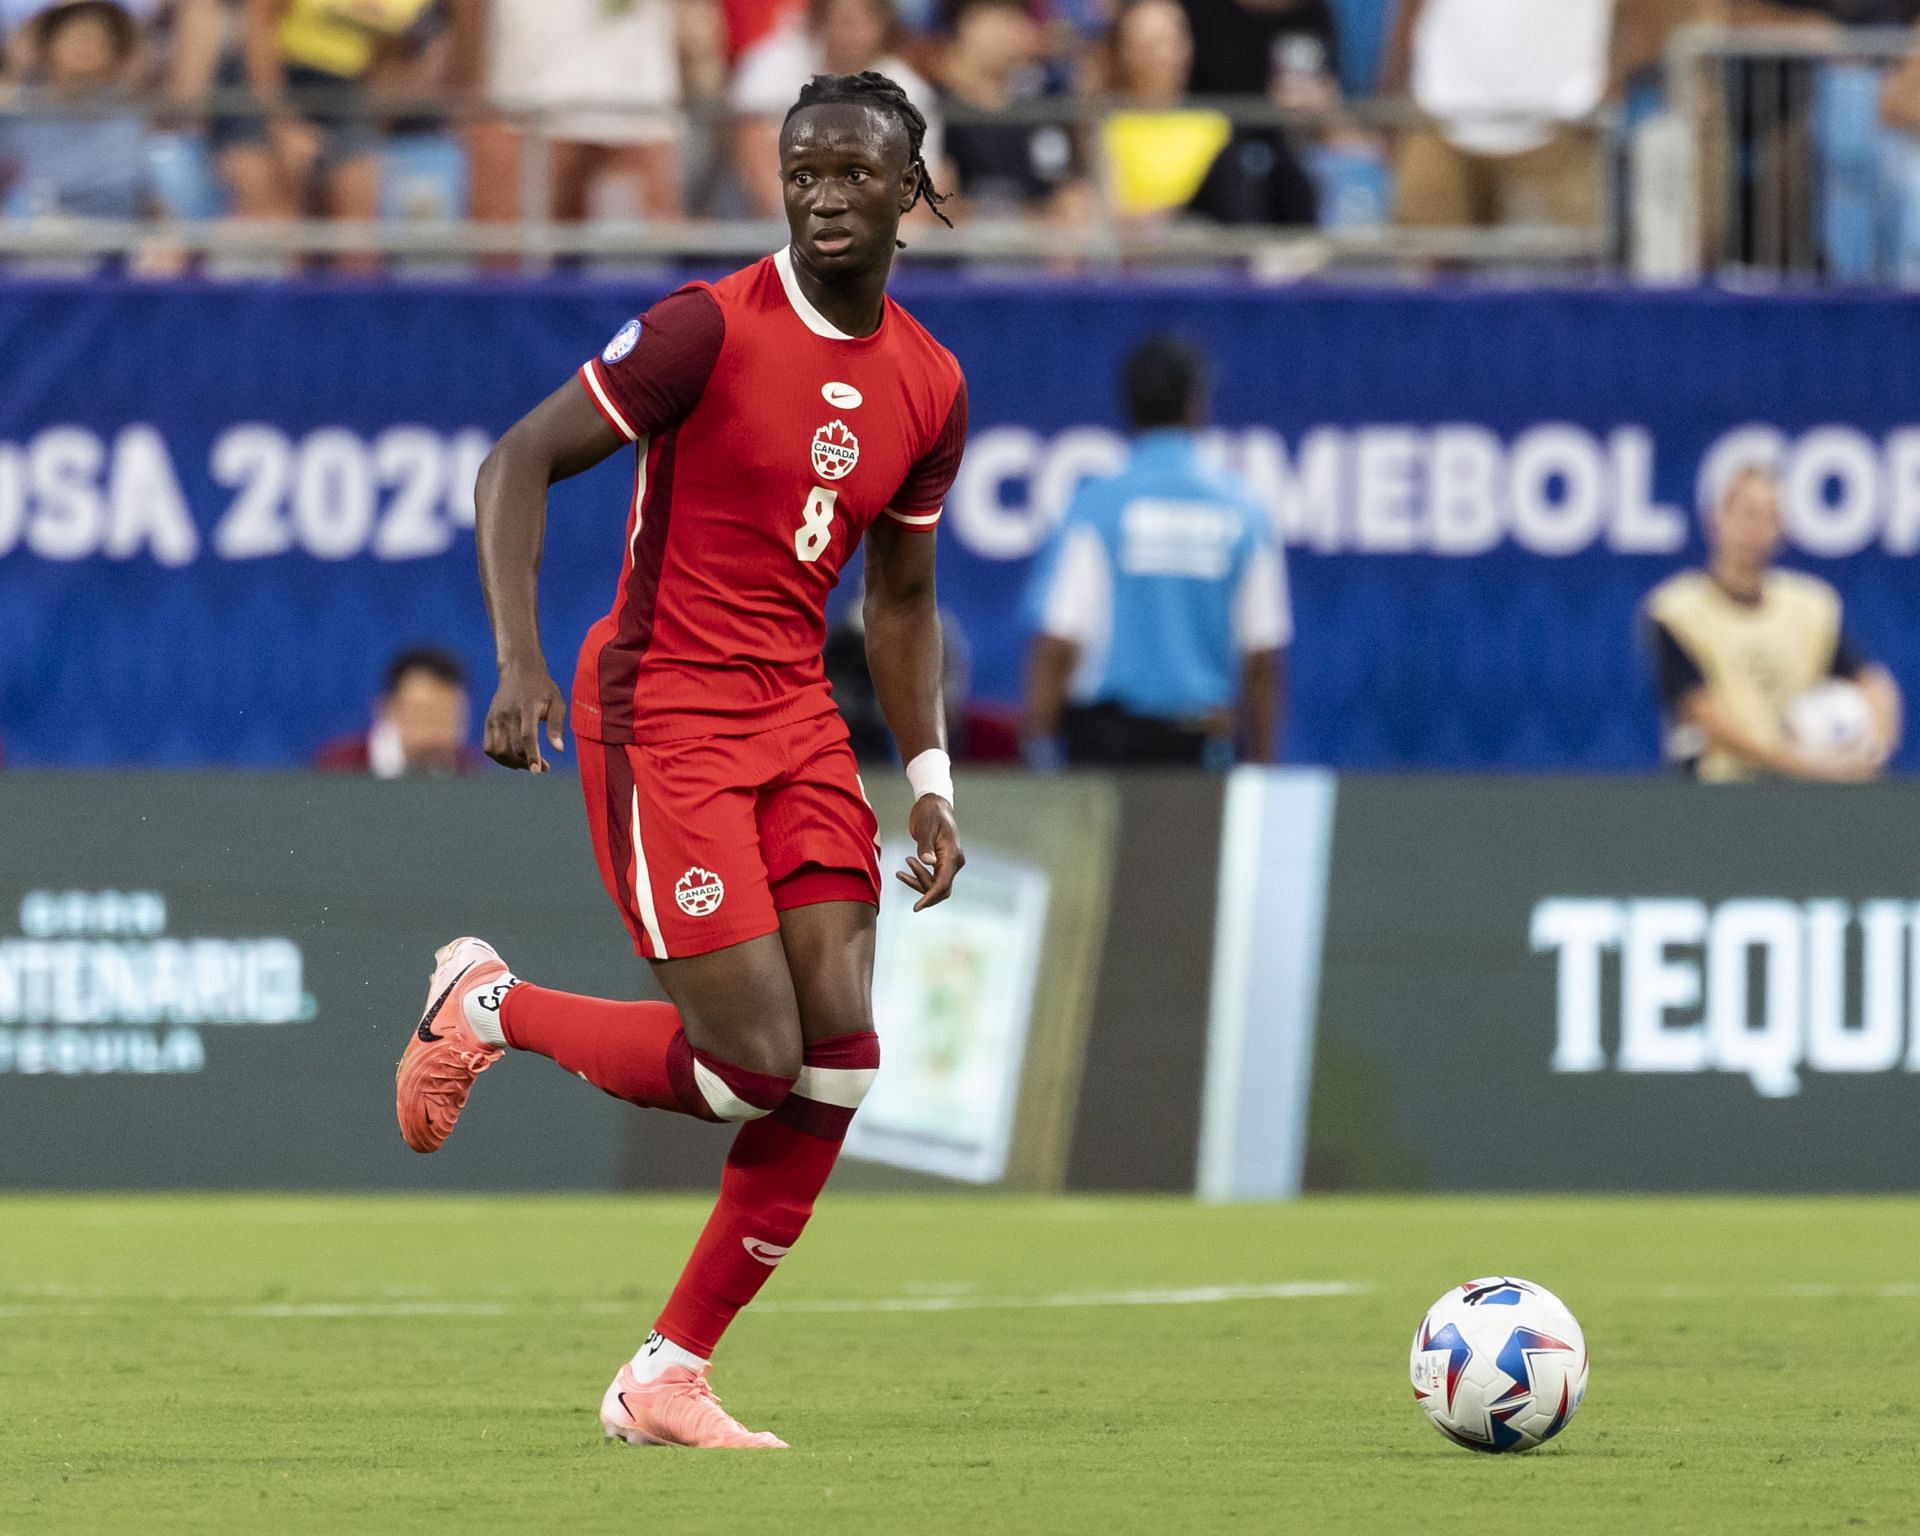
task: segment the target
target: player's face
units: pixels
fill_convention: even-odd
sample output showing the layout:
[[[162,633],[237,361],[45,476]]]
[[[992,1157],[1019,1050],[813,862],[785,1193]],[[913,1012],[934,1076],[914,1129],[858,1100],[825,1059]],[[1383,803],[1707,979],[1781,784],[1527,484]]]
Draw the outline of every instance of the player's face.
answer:
[[[862,271],[890,261],[900,219],[913,196],[915,174],[910,165],[904,128],[892,114],[859,105],[837,104],[806,108],[789,117],[780,146],[785,209],[796,254],[820,275]]]

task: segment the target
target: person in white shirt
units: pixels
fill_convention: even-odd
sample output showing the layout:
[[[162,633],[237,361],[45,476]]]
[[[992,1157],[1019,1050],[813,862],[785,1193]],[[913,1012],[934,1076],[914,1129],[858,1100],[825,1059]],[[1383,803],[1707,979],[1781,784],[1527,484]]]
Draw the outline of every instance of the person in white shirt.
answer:
[[[1537,224],[1589,229],[1598,222],[1604,164],[1598,137],[1585,123],[1606,98],[1614,0],[1405,0],[1398,15],[1386,83],[1389,92],[1408,91],[1431,124],[1403,135],[1396,159],[1396,219],[1402,226],[1447,228]]]
[[[680,162],[681,22],[674,0],[454,0],[456,76],[481,87],[496,107],[545,112],[551,217],[567,222],[589,218],[606,186],[627,188],[633,207],[619,209],[654,221],[677,220],[683,208]],[[533,213],[521,210],[522,133],[508,120],[478,121],[467,130],[470,214],[482,222],[510,222]]]
[[[892,0],[813,0],[806,14],[791,17],[743,53],[728,93],[728,106],[735,115],[734,144],[736,170],[755,216],[770,219],[782,216],[778,145],[782,121],[798,90],[817,74],[855,74],[874,70],[897,82],[928,123],[923,152],[927,165],[940,166],[943,146],[936,91],[898,55],[903,25]]]

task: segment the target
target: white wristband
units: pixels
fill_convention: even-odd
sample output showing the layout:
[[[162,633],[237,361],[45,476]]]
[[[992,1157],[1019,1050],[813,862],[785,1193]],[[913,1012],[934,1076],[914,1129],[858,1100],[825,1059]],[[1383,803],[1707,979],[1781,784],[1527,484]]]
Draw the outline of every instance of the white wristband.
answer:
[[[949,753],[943,750],[935,748],[923,751],[906,765],[906,774],[916,799],[929,794],[941,796],[951,804],[955,798]]]

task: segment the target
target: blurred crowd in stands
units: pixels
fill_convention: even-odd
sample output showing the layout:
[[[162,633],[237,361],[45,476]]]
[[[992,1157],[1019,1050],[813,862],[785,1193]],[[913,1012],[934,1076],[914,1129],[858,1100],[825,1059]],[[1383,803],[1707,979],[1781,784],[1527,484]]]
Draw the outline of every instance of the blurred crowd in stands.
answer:
[[[1696,22],[1802,29],[1913,24],[1920,0],[0,0],[0,215],[14,217],[461,220],[500,225],[538,214],[560,221],[767,218],[778,213],[776,139],[783,112],[811,73],[878,69],[899,79],[930,121],[928,160],[966,218],[1080,225],[1096,212],[1137,229],[1184,218],[1230,225],[1595,228],[1603,222],[1623,126],[1659,109],[1659,58],[1676,27]],[[1868,132],[1911,152],[1874,151],[1920,180],[1920,62],[1872,73]],[[1764,90],[1743,89],[1731,109],[1759,141],[1793,119],[1793,99],[1759,123]]]

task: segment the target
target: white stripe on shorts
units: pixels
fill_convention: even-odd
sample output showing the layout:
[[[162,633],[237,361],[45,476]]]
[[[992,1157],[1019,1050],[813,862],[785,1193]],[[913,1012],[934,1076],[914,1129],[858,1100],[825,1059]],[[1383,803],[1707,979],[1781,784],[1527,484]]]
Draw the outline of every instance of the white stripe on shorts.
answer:
[[[641,832],[639,794],[635,787],[632,802],[631,828],[634,857],[634,891],[644,930],[654,952],[652,958],[663,960],[670,958],[659,924]]]

